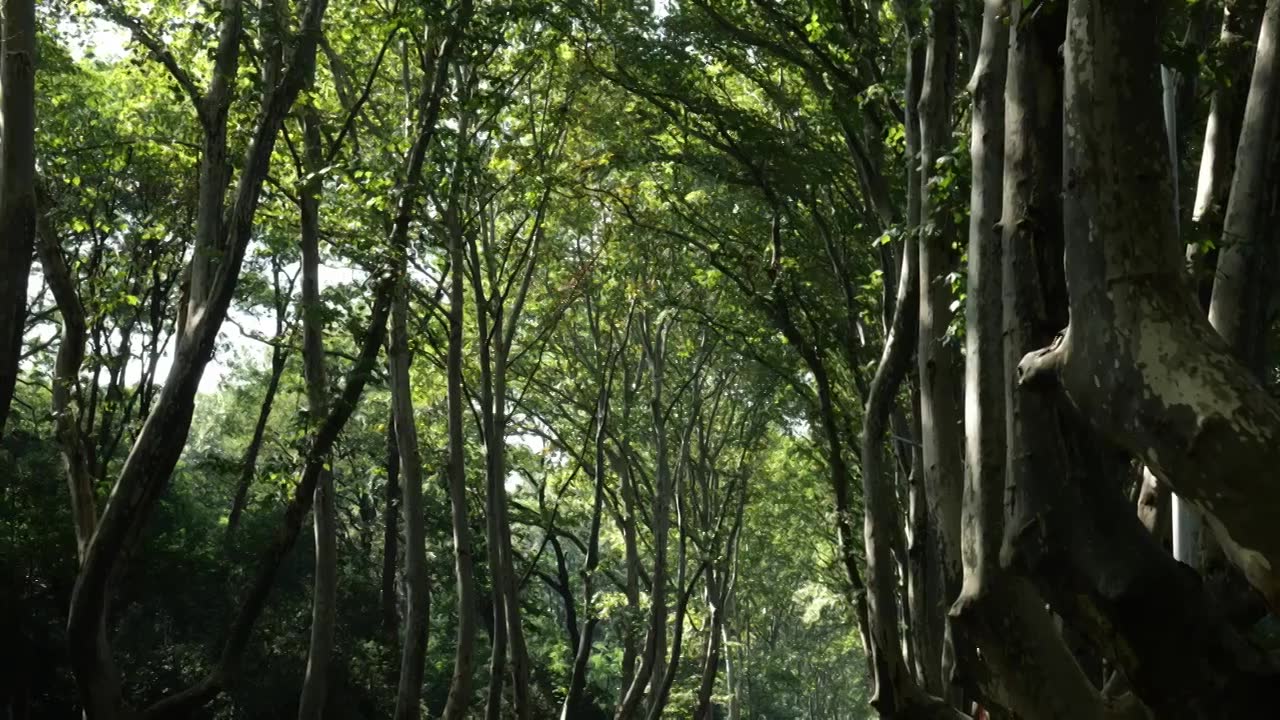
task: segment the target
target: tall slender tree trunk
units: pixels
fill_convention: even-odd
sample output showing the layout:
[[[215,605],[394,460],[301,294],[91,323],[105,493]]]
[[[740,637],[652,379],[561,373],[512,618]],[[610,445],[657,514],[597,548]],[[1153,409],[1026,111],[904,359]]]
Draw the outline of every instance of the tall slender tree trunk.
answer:
[[[120,472],[79,571],[70,604],[67,628],[68,649],[80,698],[93,718],[114,718],[123,704],[118,692],[102,692],[101,676],[109,671],[108,658],[94,648],[99,644],[101,617],[109,601],[111,578],[136,545],[156,502],[164,490],[186,442],[200,380],[233,297],[254,224],[255,213],[280,127],[313,69],[326,0],[312,0],[304,6],[282,80],[272,88],[257,119],[228,209],[225,157],[226,120],[238,67],[241,35],[241,8],[239,0],[225,0],[208,92],[197,98],[205,137],[195,243],[185,304],[179,310],[179,324],[173,361],[158,400],[138,434]],[[217,265],[209,262],[216,253]]]
[[[606,476],[606,449],[610,393],[615,357],[611,355],[602,362],[595,414],[594,451],[593,463],[594,483],[591,517],[586,556],[582,572],[585,622],[579,634],[568,689],[561,713],[561,720],[568,720],[589,710],[584,698],[587,679],[588,665],[593,645],[595,629],[598,623],[596,603],[594,598],[595,576],[599,565],[600,555],[599,541],[604,504]],[[598,332],[594,335],[599,348],[600,337]],[[624,336],[623,347],[628,342]]]
[[[1047,169],[1036,164],[1043,119],[1053,106],[1053,84],[1035,96],[1036,71],[1040,62],[1036,33],[1019,3],[986,3],[982,46],[970,87],[973,99],[971,153],[973,173],[966,310],[966,385],[965,416],[966,460],[962,556],[964,576],[961,593],[950,613],[965,667],[967,686],[976,689],[985,709],[999,708],[1015,717],[1042,718],[1115,717],[1077,663],[1035,588],[1024,579],[1007,572],[1000,559],[1005,525],[1006,476],[1013,464],[1022,462],[1014,435],[1006,431],[1018,421],[1015,408],[1006,418],[1005,338],[1017,339],[1021,326],[1007,322],[1004,310],[1027,313],[1013,298],[1024,298],[1017,288],[1035,287],[1026,263],[1035,259],[1032,221],[1028,214],[1038,199],[1036,180]],[[981,648],[981,660],[970,648]]]
[[[3,436],[15,390],[25,326],[28,281],[36,232],[35,166],[35,68],[36,28],[34,0],[6,0],[1,4],[0,79],[0,436]]]
[[[314,492],[313,517],[315,540],[315,567],[310,644],[298,712],[299,720],[318,720],[322,715],[328,691],[328,671],[334,645],[337,596],[337,518],[334,495],[333,474],[328,456],[318,460],[324,465]],[[322,164],[319,119],[314,107],[305,107],[302,112],[304,135],[304,165],[314,177],[304,183],[300,196],[302,212],[302,291],[303,357],[309,413],[313,423],[326,416],[329,391],[324,355],[323,326],[323,309],[319,292],[319,211],[320,179],[315,174]]]
[[[248,493],[256,476],[257,462],[265,436],[266,428],[287,362],[287,353],[284,348],[277,346],[272,348],[271,372],[250,442],[241,461],[241,471],[227,521],[226,538],[229,543],[234,536],[247,504]],[[282,337],[277,337],[278,341],[283,341]]]
[[[395,712],[395,720],[418,720],[420,709],[420,697],[425,666],[430,612],[430,592],[427,571],[425,519],[422,494],[423,472],[413,405],[410,374],[411,356],[409,349],[408,312],[409,279],[406,266],[401,262],[398,293],[393,307],[389,350],[392,398],[399,462],[403,483],[402,493],[405,534],[405,578],[408,599],[403,633],[402,654]]]
[[[1220,238],[1230,192],[1236,151],[1249,87],[1249,76],[1260,15],[1261,0],[1225,0],[1220,37],[1213,51],[1225,73],[1213,87],[1202,146],[1196,190],[1192,210],[1192,232],[1186,245],[1186,257],[1198,298],[1207,311],[1210,302],[1218,250],[1207,246],[1211,240],[1215,245]]]
[[[1244,364],[1261,377],[1266,364],[1265,336],[1273,310],[1275,292],[1273,284],[1277,252],[1274,225],[1277,193],[1274,186],[1280,181],[1280,123],[1276,116],[1280,109],[1280,3],[1272,0],[1266,4],[1259,35],[1252,78],[1243,116],[1233,178],[1224,223],[1209,315],[1210,322]]]
[[[667,559],[671,481],[664,401],[664,391],[667,324],[660,320],[656,328],[646,315],[641,320],[641,331],[650,373],[651,389],[650,406],[656,468],[652,512],[654,557],[651,578],[648,632],[637,670],[617,710],[616,720],[629,720],[637,711],[658,665],[657,654],[664,648],[667,625]]]
[[[507,407],[506,402],[506,375],[509,362],[509,337],[499,337],[494,352],[493,435],[485,440],[492,443],[492,447],[487,449],[492,458],[493,486],[497,493],[499,557],[501,564],[501,573],[498,577],[504,599],[504,613],[507,630],[516,715],[521,720],[530,720],[533,712],[530,690],[530,671],[514,563],[514,555],[506,486],[507,469],[506,456]],[[504,334],[503,314],[499,313],[495,318],[495,330],[500,335]]]
[[[939,695],[946,692],[953,663],[949,643],[944,640],[947,609],[960,587],[960,516],[963,488],[961,460],[961,417],[958,391],[962,384],[959,350],[946,336],[953,315],[949,275],[956,269],[956,258],[951,246],[954,237],[947,212],[939,209],[934,195],[935,163],[951,146],[951,112],[957,48],[957,9],[953,0],[931,0],[925,65],[919,107],[921,151],[921,228],[919,236],[920,312],[918,351],[923,458],[923,483],[928,508],[930,541],[925,548],[927,566],[926,617],[916,619],[917,632],[927,633],[927,652],[923,659],[929,691]]]
[[[386,436],[386,458],[385,462],[386,482],[384,493],[383,518],[384,536],[383,541],[380,598],[382,614],[383,633],[392,649],[399,645],[399,622],[397,576],[399,549],[399,517],[401,501],[401,491],[399,477],[400,462],[398,446],[396,439],[395,409],[393,404],[388,417]]]
[[[453,672],[442,720],[460,720],[466,716],[470,704],[477,611],[465,468],[464,404],[463,371],[464,279],[465,260],[458,208],[455,194],[446,211],[446,222],[449,228],[449,267],[448,342],[446,362],[448,444],[447,473],[452,525],[455,578],[457,590],[457,634]],[[465,120],[460,124],[460,136],[466,136],[467,124]]]

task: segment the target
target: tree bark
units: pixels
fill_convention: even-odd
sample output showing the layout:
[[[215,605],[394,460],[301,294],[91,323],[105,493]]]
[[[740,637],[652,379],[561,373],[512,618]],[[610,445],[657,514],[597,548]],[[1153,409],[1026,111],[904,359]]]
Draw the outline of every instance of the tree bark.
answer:
[[[442,720],[460,720],[466,716],[470,704],[477,608],[465,468],[463,361],[463,344],[465,272],[464,240],[462,236],[456,192],[451,190],[451,201],[446,209],[449,263],[448,341],[446,361],[448,436],[447,472],[453,539],[454,568],[457,591],[457,634],[453,672]],[[467,136],[466,117],[460,124],[460,136]]]
[[[234,536],[247,504],[248,493],[256,476],[257,462],[265,435],[266,428],[287,362],[287,351],[278,345],[272,348],[271,372],[250,442],[242,459],[240,475],[227,520],[226,537],[228,544]],[[285,339],[277,336],[277,342]]]
[[[1269,327],[1275,291],[1271,286],[1277,258],[1274,230],[1276,192],[1273,187],[1280,179],[1280,121],[1276,121],[1280,106],[1280,4],[1273,1],[1266,4],[1259,35],[1252,78],[1242,121],[1234,173],[1225,218],[1209,313],[1210,322],[1243,364],[1259,376],[1263,375],[1268,359],[1265,353],[1265,335]]]
[[[312,106],[304,106],[300,112],[303,128],[303,168],[308,173],[299,193],[301,213],[303,364],[307,391],[308,412],[312,423],[326,415],[328,384],[324,353],[324,310],[319,291],[320,179],[318,174],[323,163],[318,112]],[[337,597],[337,520],[331,457],[318,458],[323,465],[313,502],[313,519],[315,543],[312,619],[306,670],[300,694],[298,720],[318,720],[322,715],[328,692],[328,671],[334,646]]]
[[[1203,142],[1192,214],[1193,234],[1186,246],[1186,257],[1197,295],[1206,311],[1210,303],[1218,250],[1206,247],[1208,241],[1217,242],[1220,238],[1229,197],[1236,152],[1249,86],[1250,69],[1253,65],[1254,45],[1260,19],[1260,0],[1225,0],[1221,32],[1213,53],[1224,72],[1213,88]]]
[[[1246,372],[1234,365],[1186,290],[1177,260],[1167,251],[1173,223],[1158,98],[1156,27],[1160,18],[1152,3],[1122,4],[1072,0],[1067,25],[1064,153],[1066,278],[1070,292],[1071,327],[1050,348],[1024,356],[1020,368],[1022,389],[1010,406],[1020,453],[1011,456],[1018,513],[1007,529],[1006,550],[1012,561],[1028,568],[1040,590],[1066,620],[1107,651],[1139,696],[1157,716],[1195,717],[1254,716],[1275,703],[1274,670],[1238,637],[1205,600],[1195,576],[1159,549],[1115,488],[1127,465],[1100,457],[1094,442],[1066,417],[1057,436],[1051,398],[1028,390],[1042,381],[1059,380],[1066,397],[1089,421],[1139,455],[1162,481],[1175,476],[1173,489],[1190,491],[1213,474],[1200,463],[1227,464],[1213,420],[1201,429],[1199,451],[1186,426],[1208,407],[1206,388],[1217,386],[1219,402],[1234,402]],[[1009,335],[1008,360],[1037,342],[1035,321],[1022,320],[1023,333]],[[1051,478],[1046,468],[1067,467],[1067,479]],[[1020,307],[1035,308],[1036,298],[1024,296]],[[1151,441],[1155,425],[1167,440]],[[1025,264],[1015,278],[1032,277]],[[1245,419],[1254,410],[1238,404]],[[1053,43],[1041,48],[1051,58]],[[1171,637],[1167,627],[1183,629]]]
[[[426,561],[425,521],[422,494],[423,473],[413,406],[410,373],[411,358],[408,346],[408,278],[404,264],[400,268],[401,277],[392,315],[391,343],[389,347],[393,406],[395,415],[396,440],[403,479],[403,509],[405,533],[405,580],[408,598],[403,634],[402,658],[395,713],[396,720],[416,720],[419,716],[419,702],[426,658],[430,601]]]
[[[966,685],[977,689],[984,707],[1027,718],[1122,717],[1141,709],[1108,706],[1080,668],[1032,584],[1006,571],[1000,559],[1005,523],[1006,472],[1019,460],[1018,434],[1006,432],[1020,422],[1016,408],[1006,417],[1005,337],[1018,340],[1022,326],[1017,318],[1031,315],[1019,301],[1034,284],[1019,276],[1035,258],[1030,213],[1038,199],[1037,175],[1048,169],[1037,164],[1045,116],[1054,103],[1037,102],[1037,69],[1042,67],[1036,27],[1028,28],[1021,4],[986,3],[982,44],[970,88],[973,98],[971,153],[973,172],[966,316],[966,465],[963,531],[964,576],[961,593],[950,613],[964,663]],[[981,651],[981,661],[968,651],[973,645]],[[1054,84],[1043,90],[1052,97]]]
[[[656,469],[652,509],[653,561],[651,579],[647,637],[639,659],[639,665],[617,711],[616,720],[630,720],[636,712],[659,662],[656,657],[665,643],[667,627],[667,590],[668,576],[667,559],[669,524],[669,508],[671,497],[671,477],[666,424],[664,389],[667,334],[670,327],[667,320],[659,320],[656,327],[646,313],[641,319],[641,336],[650,374],[651,391],[650,404]]]
[[[1231,558],[1276,609],[1280,604],[1280,538],[1272,531],[1274,511],[1280,510],[1280,494],[1265,481],[1280,456],[1280,408],[1233,356],[1187,296],[1180,271],[1165,250],[1173,233],[1167,153],[1151,140],[1160,138],[1159,116],[1141,106],[1145,100],[1158,107],[1153,94],[1156,45],[1132,38],[1156,27],[1153,18],[1108,11],[1079,2],[1068,45],[1066,254],[1072,323],[1056,343],[1023,359],[1019,369],[1024,386],[1042,379],[1059,382],[1067,398],[1099,429],[1121,442],[1177,493],[1203,512]],[[1105,69],[1116,63],[1129,70]]]
[[[940,695],[947,691],[953,663],[944,628],[948,607],[960,588],[960,517],[963,489],[961,458],[961,413],[957,392],[962,384],[958,348],[946,336],[952,317],[949,274],[956,269],[949,215],[936,206],[934,182],[937,161],[951,146],[951,113],[957,46],[957,10],[953,0],[931,0],[925,65],[919,107],[921,150],[921,228],[919,236],[920,312],[918,349],[923,457],[923,479],[932,541],[925,548],[927,566],[926,617],[916,619],[916,632],[928,633],[924,662],[928,691]]]
[[[382,616],[383,632],[390,647],[395,648],[399,642],[399,623],[397,570],[399,553],[399,526],[398,519],[401,508],[401,490],[399,478],[400,458],[396,440],[395,411],[393,406],[388,417],[386,436],[386,459],[385,464],[386,480],[383,511],[383,522],[384,530],[380,595]]]
[[[568,690],[561,712],[561,720],[567,720],[588,711],[585,695],[589,661],[593,646],[595,629],[598,623],[598,612],[594,595],[594,577],[598,569],[600,558],[599,540],[604,506],[606,475],[606,449],[610,403],[610,393],[614,370],[622,351],[615,353],[609,348],[602,359],[595,414],[593,471],[594,481],[591,517],[586,556],[582,572],[585,621],[578,636]],[[621,345],[624,349],[629,342],[630,316],[627,329],[624,333]],[[600,348],[600,332],[593,326],[595,345]]]
[[[902,656],[898,633],[897,600],[895,596],[898,585],[892,555],[892,528],[899,523],[892,474],[884,468],[884,446],[890,411],[900,384],[908,372],[913,353],[918,319],[918,248],[910,242],[905,246],[892,324],[880,362],[871,384],[866,407],[861,451],[864,511],[864,536],[868,593],[868,612],[872,645],[867,649],[872,655],[874,690],[871,703],[882,716],[891,716],[913,700],[919,690]]]
[[[4,432],[16,385],[25,327],[28,282],[36,234],[35,160],[35,72],[36,28],[34,0],[6,0],[1,4],[3,41],[0,45],[0,164],[0,313],[0,437]]]

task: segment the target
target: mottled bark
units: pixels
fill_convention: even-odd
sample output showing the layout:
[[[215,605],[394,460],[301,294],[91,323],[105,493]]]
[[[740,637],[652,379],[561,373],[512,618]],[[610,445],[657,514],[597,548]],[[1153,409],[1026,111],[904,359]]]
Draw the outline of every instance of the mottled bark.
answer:
[[[1275,705],[1275,673],[1208,605],[1195,575],[1167,556],[1138,521],[1117,488],[1128,463],[1105,456],[1087,431],[1066,416],[1058,426],[1051,396],[1029,391],[1041,381],[1058,380],[1067,398],[1085,418],[1135,451],[1163,481],[1173,467],[1185,473],[1211,454],[1218,463],[1216,431],[1208,426],[1204,457],[1190,444],[1184,423],[1207,407],[1205,386],[1226,386],[1225,403],[1236,393],[1235,372],[1216,356],[1227,356],[1186,290],[1178,263],[1167,250],[1173,222],[1158,95],[1156,26],[1160,19],[1154,3],[1121,4],[1075,0],[1069,6],[1065,80],[1064,231],[1072,326],[1048,348],[1022,358],[1022,391],[1012,394],[1010,436],[1021,452],[1012,455],[1015,513],[1007,533],[1009,560],[1026,569],[1057,612],[1100,647],[1122,671],[1138,697],[1159,717],[1252,717]],[[1009,361],[1047,332],[1037,318],[1023,318],[1018,333],[1007,333]],[[1197,484],[1179,473],[1173,489],[1194,489]],[[1169,404],[1171,385],[1188,405]],[[1035,308],[1037,298],[1024,295],[1018,307]],[[1066,478],[1050,477],[1051,468],[1066,468]],[[1025,262],[1015,278],[1033,277]],[[1156,424],[1166,440],[1151,441]]]
[[[1172,502],[1171,494],[1166,486],[1145,468],[1140,473],[1141,483],[1138,494],[1137,514],[1142,525],[1164,546],[1172,550],[1171,522]]]
[[[1164,251],[1173,232],[1167,154],[1162,150],[1159,113],[1146,111],[1144,101],[1158,109],[1154,64],[1158,53],[1154,41],[1131,42],[1133,37],[1154,29],[1157,18],[1137,17],[1081,4],[1069,37],[1066,103],[1066,262],[1073,322],[1060,339],[1044,350],[1027,356],[1019,367],[1024,385],[1052,379],[1090,422],[1125,445],[1180,496],[1202,510],[1231,558],[1274,607],[1280,607],[1280,538],[1273,530],[1273,517],[1280,508],[1280,497],[1266,480],[1280,458],[1280,408],[1232,355],[1187,295],[1180,270]]]
[[[1019,303],[1036,281],[1019,277],[1034,260],[1034,227],[1030,222],[1043,166],[1036,165],[1046,127],[1044,114],[1054,105],[1037,101],[1037,72],[1042,66],[1035,22],[1026,20],[1022,5],[987,3],[982,46],[970,88],[973,98],[971,157],[973,173],[966,315],[966,389],[965,412],[966,460],[963,536],[963,585],[951,615],[963,652],[965,684],[978,690],[984,706],[1025,718],[1123,717],[1122,709],[1109,707],[1080,668],[1034,586],[1006,569],[1000,559],[1004,530],[1007,468],[1016,466],[1020,455],[1017,408],[1006,415],[1005,339],[1019,340],[1031,306]],[[971,644],[981,652],[981,659],[966,652]]]

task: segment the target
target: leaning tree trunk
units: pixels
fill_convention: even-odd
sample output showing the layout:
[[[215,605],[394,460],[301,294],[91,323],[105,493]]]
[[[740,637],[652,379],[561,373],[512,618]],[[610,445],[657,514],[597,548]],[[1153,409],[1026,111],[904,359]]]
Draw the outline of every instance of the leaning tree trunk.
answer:
[[[16,385],[25,325],[28,282],[36,231],[35,165],[35,82],[36,36],[34,0],[4,0],[3,5],[2,40],[0,44],[0,201],[0,436],[3,436]]]
[[[231,544],[248,501],[248,493],[256,476],[257,462],[265,436],[266,428],[287,362],[288,354],[285,348],[278,345],[272,348],[271,372],[251,438],[241,462],[240,477],[238,481],[229,514],[225,532],[227,544]],[[282,343],[285,339],[277,334],[276,341]]]
[[[1280,490],[1269,479],[1280,459],[1280,409],[1246,368],[1238,363],[1186,293],[1180,269],[1167,250],[1173,230],[1168,158],[1163,148],[1155,72],[1159,49],[1153,38],[1159,17],[1151,8],[1121,10],[1082,0],[1073,3],[1067,46],[1066,124],[1066,262],[1072,323],[1050,347],[1024,357],[1019,368],[1024,386],[1043,380],[1059,384],[1068,399],[1092,424],[1122,443],[1185,500],[1202,510],[1229,556],[1276,609],[1280,605],[1280,535],[1274,532],[1274,514],[1280,511]]]
[[[208,92],[202,95],[190,83],[186,89],[200,108],[205,138],[196,231],[186,302],[179,310],[179,326],[172,365],[158,399],[123,464],[85,555],[71,598],[67,628],[68,649],[77,689],[92,718],[116,718],[123,703],[117,692],[102,693],[101,676],[111,673],[112,658],[97,651],[103,611],[109,602],[109,582],[124,558],[137,546],[152,509],[166,487],[187,440],[199,384],[236,289],[272,152],[284,119],[312,71],[327,0],[311,0],[305,6],[281,81],[267,91],[262,112],[253,128],[236,187],[226,208],[226,133],[231,94],[239,64],[241,9],[239,0],[225,0]]]

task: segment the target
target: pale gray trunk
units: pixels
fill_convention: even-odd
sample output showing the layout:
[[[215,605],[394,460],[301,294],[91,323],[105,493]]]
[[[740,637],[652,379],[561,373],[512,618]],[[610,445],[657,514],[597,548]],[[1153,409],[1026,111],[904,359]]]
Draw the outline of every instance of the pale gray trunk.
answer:
[[[1166,153],[1145,134],[1160,129],[1146,67],[1141,72],[1106,74],[1101,81],[1068,83],[1068,158],[1078,162],[1067,173],[1079,189],[1069,193],[1067,263],[1073,321],[1060,341],[1022,361],[1023,384],[1041,377],[1059,379],[1069,399],[1093,422],[1122,442],[1178,494],[1204,511],[1227,553],[1275,609],[1280,606],[1280,538],[1274,532],[1272,507],[1280,507],[1280,498],[1264,480],[1280,458],[1280,410],[1243,365],[1239,364],[1187,299],[1179,267],[1164,259],[1173,228]],[[1078,43],[1074,57],[1082,75],[1112,62],[1130,65],[1149,61],[1155,51],[1144,44],[1127,57],[1113,36],[1123,31],[1101,18],[1081,19],[1075,38],[1104,38],[1103,51]],[[1132,105],[1145,98],[1153,108],[1132,114]],[[1127,142],[1104,146],[1102,138],[1119,136]],[[1108,15],[1094,6],[1081,16]],[[1124,172],[1108,173],[1101,167],[1124,168]]]
[[[1280,179],[1280,150],[1277,146],[1280,105],[1280,59],[1277,46],[1280,41],[1280,4],[1272,0],[1266,4],[1259,35],[1251,84],[1245,107],[1229,200],[1225,217],[1209,315],[1210,322],[1244,364],[1260,375],[1265,363],[1264,340],[1275,294],[1272,285],[1276,254],[1274,231],[1274,186]]]
[[[1007,463],[1018,451],[1016,442],[1006,444],[1007,423],[1020,421],[1019,417],[1006,418],[1005,337],[1020,341],[1018,320],[1006,321],[1004,312],[1026,312],[1015,300],[1020,264],[1033,259],[1025,212],[1032,200],[1034,134],[1042,133],[1032,94],[1034,65],[1019,66],[1035,45],[1021,38],[1023,7],[1002,7],[1003,3],[988,2],[984,15],[982,47],[969,88],[973,98],[971,152],[973,175],[971,198],[966,315],[966,387],[965,408],[966,466],[963,517],[963,585],[950,614],[971,685],[978,687],[984,705],[1026,718],[1110,717],[1099,694],[1081,670],[1034,587],[1006,571],[1000,560],[1003,539]],[[1005,85],[1006,69],[1012,65],[1015,70]],[[981,653],[981,661],[969,649],[976,646]],[[1017,28],[1010,47],[1009,27]],[[1006,86],[1009,123],[1006,130]],[[1013,292],[1003,289],[1007,278]]]
[[[1222,223],[1229,197],[1236,150],[1249,86],[1249,73],[1253,64],[1254,46],[1259,19],[1260,0],[1227,0],[1224,4],[1221,32],[1214,53],[1225,73],[1213,89],[1202,147],[1192,218],[1197,233],[1187,243],[1186,254],[1198,295],[1207,309],[1213,284],[1212,271],[1216,261],[1216,252],[1205,255],[1202,240],[1211,240],[1216,243],[1222,231]]]
[[[932,195],[937,161],[951,145],[951,113],[957,46],[957,10],[954,0],[931,0],[927,50],[919,108],[921,151],[921,227],[919,235],[920,290],[918,344],[924,487],[932,542],[926,546],[926,616],[916,619],[916,631],[929,634],[922,663],[926,669],[927,689],[937,695],[947,691],[953,664],[951,645],[944,638],[947,611],[960,586],[960,515],[963,495],[961,417],[958,393],[962,384],[959,349],[946,336],[953,316],[950,276],[956,267],[949,213],[938,209]]]
[[[918,299],[917,248],[909,242],[904,250],[893,320],[880,363],[871,384],[866,408],[862,444],[862,468],[869,628],[873,643],[870,649],[875,684],[872,703],[882,715],[891,716],[914,700],[919,691],[902,656],[898,634],[897,600],[895,596],[898,586],[892,554],[893,528],[899,521],[894,507],[895,495],[893,476],[884,466],[884,448],[890,408],[895,400],[898,387],[908,371],[914,347]]]

